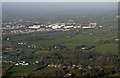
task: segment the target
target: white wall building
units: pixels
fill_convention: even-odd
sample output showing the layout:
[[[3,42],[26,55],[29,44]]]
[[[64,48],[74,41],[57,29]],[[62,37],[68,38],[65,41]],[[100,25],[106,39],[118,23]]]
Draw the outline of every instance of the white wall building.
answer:
[[[40,25],[34,25],[32,26],[27,27],[31,29],[36,29],[40,28]]]
[[[66,26],[63,28],[73,28],[73,26]]]
[[[24,61],[22,62],[17,63],[14,65],[22,65],[25,66],[30,64],[28,63],[27,63]]]
[[[52,29],[59,29],[63,26],[61,26],[55,25],[57,26],[52,26]]]

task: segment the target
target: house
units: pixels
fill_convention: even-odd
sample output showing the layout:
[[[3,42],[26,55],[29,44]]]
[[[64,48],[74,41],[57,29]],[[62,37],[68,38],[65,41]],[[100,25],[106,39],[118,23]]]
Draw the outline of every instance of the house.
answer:
[[[28,63],[27,63],[24,61],[22,62],[17,63],[14,65],[19,65],[26,66],[30,64]]]
[[[56,25],[51,27],[53,28],[51,29],[59,29],[63,26]]]
[[[7,38],[7,40],[10,40],[10,38]]]
[[[95,22],[93,23],[89,23],[89,26],[96,26],[98,24]]]
[[[66,76],[71,76],[73,74],[66,74]]]
[[[62,64],[57,65],[51,64],[49,64],[48,67],[62,67]]]
[[[15,65],[19,65],[17,62]]]
[[[29,65],[29,63],[24,63],[21,65],[26,66],[24,65]]]
[[[89,23],[89,25],[85,24],[81,27],[84,29],[95,28],[97,24],[96,22],[94,23]]]
[[[77,65],[72,65],[74,67]]]
[[[73,26],[67,26],[63,27],[67,29],[68,28],[73,28]]]
[[[70,35],[65,36],[68,37],[68,38],[72,36]]]
[[[0,56],[0,58],[3,58],[3,56]]]
[[[35,61],[35,63],[39,63],[39,61]]]
[[[68,68],[71,68],[71,66],[68,66]]]
[[[58,67],[62,67],[64,65],[60,64],[59,63]]]
[[[40,28],[40,25],[32,25],[34,26],[30,26],[27,28],[32,29],[36,29]]]
[[[99,28],[102,28],[104,26],[99,26]]]
[[[87,47],[82,47],[82,50],[85,50],[86,48]]]
[[[120,41],[120,39],[115,39],[115,41],[118,41],[116,42]]]
[[[88,69],[92,69],[92,67],[90,66],[88,66]]]
[[[92,28],[89,26],[84,26],[81,28],[85,29]]]
[[[9,47],[5,49],[8,50],[12,51],[14,49]]]

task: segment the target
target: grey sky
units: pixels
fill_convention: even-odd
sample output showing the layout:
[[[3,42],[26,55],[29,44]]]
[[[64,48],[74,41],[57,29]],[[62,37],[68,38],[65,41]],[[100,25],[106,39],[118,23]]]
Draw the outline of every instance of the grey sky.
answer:
[[[118,2],[120,0],[2,0],[2,2]]]

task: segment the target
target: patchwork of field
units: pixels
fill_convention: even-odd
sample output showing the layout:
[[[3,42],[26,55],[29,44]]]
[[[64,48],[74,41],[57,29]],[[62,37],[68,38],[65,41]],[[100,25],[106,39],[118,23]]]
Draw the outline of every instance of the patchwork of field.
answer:
[[[14,36],[10,38],[12,40],[8,41],[3,41],[3,43],[5,42],[7,44],[11,44],[8,46],[15,46],[12,44],[22,43],[20,42],[25,43],[27,43],[23,46],[28,46],[34,45],[40,47],[46,47],[44,48],[49,47],[55,45],[62,45],[71,50],[75,49],[78,46],[95,46],[95,48],[92,48],[91,51],[102,52],[109,52],[115,54],[117,54],[118,50],[118,46],[116,41],[115,43],[115,39],[119,38],[118,37],[117,32],[118,34],[117,29],[114,28],[116,27],[106,27],[103,29],[90,29],[84,30],[80,29],[68,31],[56,32],[50,32],[38,33],[34,33],[31,35],[32,34],[18,36]],[[30,49],[26,49],[25,48],[24,53],[32,52],[35,50],[33,50],[29,48]],[[19,47],[23,47],[22,46],[18,45]],[[38,51],[35,53],[39,53]],[[42,52],[46,52],[48,51],[44,51]]]
[[[4,39],[3,41],[3,55],[5,56],[7,57],[2,59],[8,61],[14,61],[23,60],[27,62],[29,62],[30,65],[26,66],[20,66],[22,65],[16,66],[14,66],[10,69],[9,69],[12,64],[11,65],[5,64],[3,66],[3,72],[7,70],[7,75],[10,76],[27,76],[29,73],[34,71],[38,66],[34,65],[35,61],[40,59],[40,64],[42,64],[41,60],[47,62],[47,64],[53,62],[57,63],[59,60],[59,63],[62,63],[71,62],[70,58],[72,56],[73,59],[75,57],[71,55],[74,55],[77,56],[78,53],[80,56],[81,51],[85,52],[85,51],[87,52],[82,54],[89,54],[93,52],[97,53],[106,54],[110,54],[114,56],[118,55],[118,42],[114,39],[118,39],[117,30],[117,28],[112,26],[113,27],[109,26],[109,27],[100,28],[90,29],[75,29],[68,31],[58,31],[46,32],[42,32],[27,34],[22,35],[10,36],[10,40],[8,40]],[[36,71],[37,72],[41,72],[41,73],[45,71],[49,72],[58,70],[62,70],[62,68],[54,67],[46,67]],[[87,60],[81,59],[83,58],[87,55],[83,55],[78,58],[82,57],[78,61],[77,58],[73,60],[84,64],[88,64],[89,59]],[[93,56],[93,59],[100,60],[100,61],[106,59],[101,56],[97,55],[99,56],[97,58]],[[14,49],[10,50],[6,50],[4,47],[11,47]],[[57,53],[59,50],[59,54],[58,55],[54,54],[55,53]],[[82,49],[83,47],[88,48],[89,49]],[[70,54],[67,52],[70,52],[74,54]],[[20,51],[20,53],[18,56],[18,52]],[[73,53],[75,52],[77,53],[76,55]],[[7,56],[5,55],[13,55],[11,56]],[[18,58],[13,58],[14,56]],[[52,53],[53,50],[55,52],[53,53]],[[64,60],[67,59],[67,61]],[[11,58],[6,58],[9,57]],[[94,62],[96,62],[95,60]],[[65,52],[67,53],[64,53]],[[90,53],[87,53],[88,52]],[[72,62],[74,63],[73,61]]]

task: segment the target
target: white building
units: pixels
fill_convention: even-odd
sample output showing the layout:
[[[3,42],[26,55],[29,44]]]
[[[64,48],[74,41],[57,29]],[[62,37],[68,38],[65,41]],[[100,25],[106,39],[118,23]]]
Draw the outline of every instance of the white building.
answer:
[[[95,27],[87,26],[83,26],[82,28],[86,29],[90,28],[94,28]]]
[[[89,23],[89,26],[96,26],[97,25],[96,21],[95,23]]]
[[[40,25],[34,25],[32,26],[27,27],[31,29],[36,29],[40,28]]]
[[[35,61],[35,63],[39,63],[39,61]]]
[[[89,25],[86,25],[81,28],[87,29],[92,28],[95,28],[97,24],[96,22],[94,23],[89,23]]]
[[[24,61],[22,62],[17,63],[14,65],[22,65],[25,66],[30,64],[28,63],[27,63]]]
[[[66,26],[63,28],[73,28],[73,26]]]
[[[52,29],[59,29],[63,26],[61,26],[55,25],[57,26],[52,26]]]

